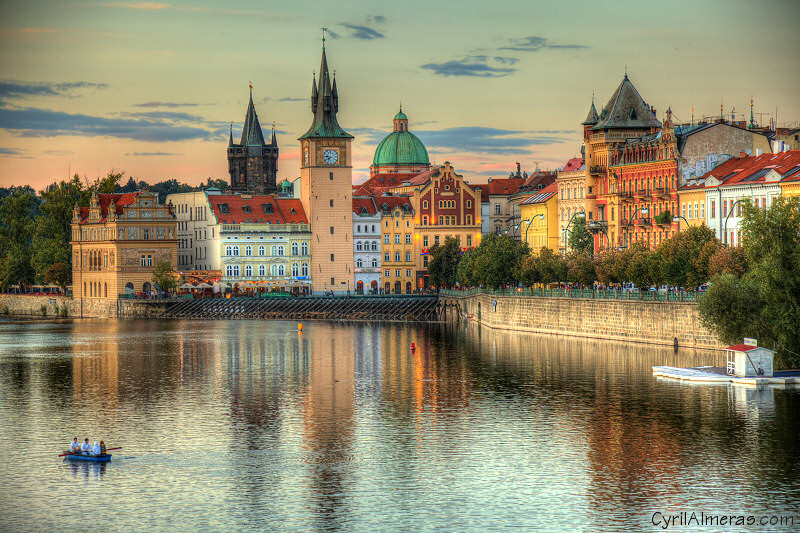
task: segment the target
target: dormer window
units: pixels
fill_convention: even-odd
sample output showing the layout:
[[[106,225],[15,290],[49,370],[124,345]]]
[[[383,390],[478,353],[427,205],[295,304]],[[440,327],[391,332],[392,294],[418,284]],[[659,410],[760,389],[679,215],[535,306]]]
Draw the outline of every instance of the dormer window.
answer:
[[[362,206],[360,214],[363,216],[367,216],[369,214],[366,208]]]
[[[290,214],[297,214],[296,210],[293,208],[290,209]]]
[[[265,203],[267,204],[261,204],[263,210],[265,214],[272,214],[273,212],[273,205],[269,203]]]
[[[251,213],[251,207],[248,205],[243,205],[242,208],[243,212],[246,213]]]
[[[638,117],[637,116],[636,112],[634,108],[631,108],[630,113],[630,117],[633,121],[634,120]]]
[[[219,206],[220,212],[224,214],[229,214],[229,208],[227,203],[220,203]]]

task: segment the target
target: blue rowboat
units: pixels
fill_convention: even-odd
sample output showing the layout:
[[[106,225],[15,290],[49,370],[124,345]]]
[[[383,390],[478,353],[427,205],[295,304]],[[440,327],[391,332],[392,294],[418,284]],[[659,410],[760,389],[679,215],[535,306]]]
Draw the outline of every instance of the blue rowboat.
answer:
[[[87,455],[75,454],[69,454],[64,457],[70,460],[86,461],[99,462],[109,462],[113,454],[106,454],[98,456]]]

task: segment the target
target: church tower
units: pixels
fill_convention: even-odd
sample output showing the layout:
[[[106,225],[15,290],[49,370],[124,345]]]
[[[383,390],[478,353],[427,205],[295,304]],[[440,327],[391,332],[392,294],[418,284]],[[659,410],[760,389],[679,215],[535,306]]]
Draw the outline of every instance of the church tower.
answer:
[[[231,190],[235,192],[248,192],[258,194],[271,194],[277,191],[276,183],[278,154],[278,147],[273,127],[271,142],[267,145],[254,107],[251,86],[249,103],[243,127],[241,139],[239,144],[234,144],[231,130],[227,152],[229,167]]]
[[[301,157],[300,198],[311,226],[312,240],[311,245],[312,287],[313,292],[352,290],[353,276],[352,209],[352,178],[351,145],[353,138],[338,125],[337,116],[339,102],[335,78],[331,79],[328,68],[324,43],[318,81],[313,79],[311,97],[312,124],[306,133],[300,137]]]

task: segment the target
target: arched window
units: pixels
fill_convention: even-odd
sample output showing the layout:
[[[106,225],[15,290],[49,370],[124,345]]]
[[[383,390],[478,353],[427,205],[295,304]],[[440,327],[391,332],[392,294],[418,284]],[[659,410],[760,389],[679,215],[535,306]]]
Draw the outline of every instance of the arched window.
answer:
[[[275,245],[271,246],[271,256],[275,256],[278,255],[277,252],[277,246],[273,246]]]
[[[304,242],[303,242],[301,246],[301,255],[305,256],[308,255],[308,243]]]
[[[265,276],[266,274],[266,269],[265,265],[261,264],[262,265],[259,265],[258,273],[259,271],[259,276]]]
[[[285,266],[281,264],[282,265],[278,265],[278,275],[280,276],[284,276],[285,274]]]
[[[245,268],[245,276],[250,277],[252,276],[253,269],[252,271],[252,265],[246,265]]]
[[[245,247],[245,256],[249,256],[248,257],[252,256],[252,246],[249,245]]]
[[[294,256],[298,255],[299,251],[299,247],[297,242],[292,242],[291,247],[293,257]]]
[[[235,276],[237,277],[240,276],[240,266],[238,265],[234,265],[233,269],[234,275]]]
[[[371,245],[371,250],[373,251],[377,251],[378,247],[378,245],[377,241],[373,241]]]
[[[276,276],[278,271],[278,265],[273,264],[272,266],[271,264],[271,274],[272,276]]]
[[[304,276],[308,276],[309,270],[308,263],[302,263],[301,270],[301,275]]]
[[[373,258],[372,261],[372,267],[374,268],[378,267],[378,262],[376,258]]]
[[[293,263],[292,266],[292,275],[293,277],[297,277],[299,274],[299,267],[298,263]]]
[[[279,245],[278,248],[278,256],[284,256],[285,254],[285,249],[283,245]]]
[[[266,254],[266,247],[262,245],[260,247],[259,245],[258,252],[259,256],[265,256]]]
[[[356,262],[356,266],[359,268],[363,267],[363,263],[361,258],[358,258]]]
[[[232,248],[232,246],[226,246],[226,250],[225,254],[226,256],[230,256],[233,255]]]
[[[360,241],[359,240],[356,244],[356,250],[358,251],[362,251],[362,242]]]

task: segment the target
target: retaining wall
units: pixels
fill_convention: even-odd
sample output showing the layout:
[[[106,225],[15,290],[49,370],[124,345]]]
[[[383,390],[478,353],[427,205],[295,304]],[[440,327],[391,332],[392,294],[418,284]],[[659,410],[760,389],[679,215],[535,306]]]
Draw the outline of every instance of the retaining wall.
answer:
[[[7,308],[8,316],[25,317],[53,317],[62,316],[62,309],[66,306],[66,316],[73,318],[127,318],[156,316],[164,311],[160,304],[134,300],[110,300],[91,298],[80,298],[19,295],[0,294],[0,316],[4,316]],[[43,315],[41,308],[44,304],[47,315]]]
[[[444,302],[460,306],[461,315],[491,328],[555,334],[598,339],[666,345],[673,345],[676,338],[680,347],[692,347],[700,349],[724,349],[724,345],[700,323],[696,302],[676,302],[625,300],[604,300],[572,298],[512,296],[492,296],[485,293],[461,298],[443,298]]]

